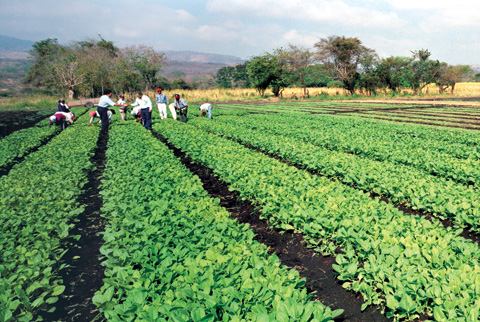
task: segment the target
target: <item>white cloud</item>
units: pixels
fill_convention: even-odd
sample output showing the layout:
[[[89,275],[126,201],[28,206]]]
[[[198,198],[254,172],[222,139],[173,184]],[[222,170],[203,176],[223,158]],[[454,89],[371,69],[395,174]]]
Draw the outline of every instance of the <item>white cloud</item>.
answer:
[[[284,33],[282,38],[287,44],[291,44],[296,46],[309,48],[313,48],[314,44],[319,41],[320,38],[325,38],[329,36],[327,35],[306,34],[293,29]]]
[[[209,12],[217,14],[232,15],[238,17],[242,16],[248,19],[255,19],[257,23],[261,23],[262,19],[277,19],[286,22],[293,20],[297,23],[307,22],[328,23],[346,26],[353,26],[385,28],[397,28],[404,24],[404,20],[399,17],[394,13],[386,13],[376,10],[368,9],[357,6],[351,6],[340,0],[307,1],[291,0],[266,0],[262,1],[254,0],[213,0],[208,2],[206,7]]]
[[[393,8],[406,10],[413,9],[419,9],[429,11],[443,10],[447,9],[449,10],[462,7],[468,10],[477,9],[479,8],[479,4],[478,0],[459,0],[455,1],[447,0],[387,0],[386,2],[390,4]]]

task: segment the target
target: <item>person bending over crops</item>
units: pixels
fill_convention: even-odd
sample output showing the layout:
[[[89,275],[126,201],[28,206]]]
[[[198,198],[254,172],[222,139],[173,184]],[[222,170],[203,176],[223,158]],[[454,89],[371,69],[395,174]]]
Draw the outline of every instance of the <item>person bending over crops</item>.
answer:
[[[212,117],[212,104],[208,103],[204,103],[204,104],[198,106],[198,109],[201,111],[200,116],[201,117],[205,114],[210,120]]]
[[[162,94],[162,90],[161,88],[157,88],[156,103],[157,107],[159,111],[160,117],[162,119],[166,119],[167,117],[167,106],[169,103],[169,101],[166,95],[164,94]]]
[[[62,112],[58,112],[51,116],[49,120],[49,124],[52,125],[54,124],[59,126],[63,129],[65,129],[67,124],[73,124],[75,116],[73,112],[67,112],[69,113]]]
[[[138,106],[140,107],[141,115],[144,127],[149,130],[151,130],[152,129],[151,120],[152,104],[150,98],[142,93],[143,92],[138,92],[137,94],[137,98],[134,104],[131,104],[131,106]]]
[[[184,122],[188,121],[187,120],[188,105],[184,99],[180,98],[180,96],[179,94],[175,94],[175,101],[174,106],[176,110],[178,110],[179,113],[181,117],[181,121]]]
[[[95,117],[100,118],[101,118],[99,113],[97,112],[99,111],[92,111],[89,113],[90,119],[90,121],[88,125],[89,126],[91,125]],[[112,121],[111,120],[112,115],[114,114],[114,111],[110,109],[107,112],[108,118],[108,122]],[[100,123],[102,122],[100,119],[98,123]]]

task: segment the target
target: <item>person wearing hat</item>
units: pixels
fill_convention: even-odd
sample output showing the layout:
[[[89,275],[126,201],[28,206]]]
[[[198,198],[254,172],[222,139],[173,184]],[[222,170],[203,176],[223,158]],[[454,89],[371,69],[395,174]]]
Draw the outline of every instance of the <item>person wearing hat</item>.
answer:
[[[97,111],[100,116],[102,127],[101,133],[106,134],[108,133],[109,122],[108,111],[108,107],[111,106],[116,106],[118,107],[123,106],[125,107],[129,105],[127,104],[116,104],[111,100],[112,92],[111,90],[106,90],[104,95],[100,97],[99,103],[97,105]]]
[[[131,106],[139,106],[141,111],[141,115],[144,127],[149,130],[153,129],[152,128],[151,111],[152,113],[152,104],[150,98],[142,93],[143,92],[139,92],[136,94],[137,98],[134,104],[131,104]]]
[[[123,106],[119,106],[119,110],[121,117],[121,118],[124,122],[126,119],[126,102],[124,98],[124,97],[123,93],[122,95],[119,95],[119,99],[116,103]],[[112,116],[109,116],[109,120],[111,117]]]
[[[175,94],[175,98],[174,107],[179,113],[181,117],[181,121],[186,123],[187,119],[188,105],[184,99],[180,98],[180,96],[179,94]]]
[[[204,104],[198,106],[198,109],[201,111],[200,116],[201,117],[202,117],[204,113],[205,113],[210,120],[212,117],[212,104],[208,103],[204,103]]]
[[[162,90],[161,88],[157,88],[156,103],[157,107],[159,111],[160,117],[162,119],[166,119],[167,117],[167,106],[169,103],[169,101],[166,95],[164,94],[162,94]]]
[[[98,111],[92,111],[89,113],[90,119],[90,121],[88,125],[89,126],[91,125],[95,117],[100,118],[100,113],[99,115]],[[107,113],[108,117],[108,122],[110,122],[112,117],[113,113],[111,109],[108,109]],[[101,123],[101,120],[98,122]]]

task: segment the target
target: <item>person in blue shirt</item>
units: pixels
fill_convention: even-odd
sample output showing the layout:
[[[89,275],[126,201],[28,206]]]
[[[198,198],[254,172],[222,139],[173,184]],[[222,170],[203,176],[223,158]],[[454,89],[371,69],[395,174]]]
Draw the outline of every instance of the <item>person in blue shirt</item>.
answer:
[[[160,117],[162,119],[166,119],[167,117],[167,106],[169,103],[169,101],[166,95],[164,94],[162,94],[162,90],[161,88],[157,88],[156,103],[157,107],[159,111]]]
[[[100,98],[99,102],[97,105],[97,111],[100,116],[101,121],[102,125],[102,130],[100,131],[104,134],[108,133],[109,122],[108,115],[108,107],[111,106],[125,107],[129,105],[127,104],[116,104],[111,100],[112,92],[111,90],[106,90],[104,95]]]

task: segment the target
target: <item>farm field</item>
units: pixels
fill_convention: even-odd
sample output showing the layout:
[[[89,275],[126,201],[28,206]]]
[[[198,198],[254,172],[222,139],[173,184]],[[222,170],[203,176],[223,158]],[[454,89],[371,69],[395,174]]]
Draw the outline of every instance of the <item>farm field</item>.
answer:
[[[470,106],[419,104],[287,101],[275,103],[235,103],[214,105],[212,120],[198,117],[198,111],[191,105],[188,123],[161,119],[154,109],[153,131],[148,131],[131,118],[124,123],[116,113],[107,136],[101,136],[98,122],[89,127],[86,107],[76,107],[77,122],[63,131],[48,125],[48,114],[37,113],[29,122],[8,131],[0,140],[0,251],[0,321],[234,321],[480,321],[480,107]]]

